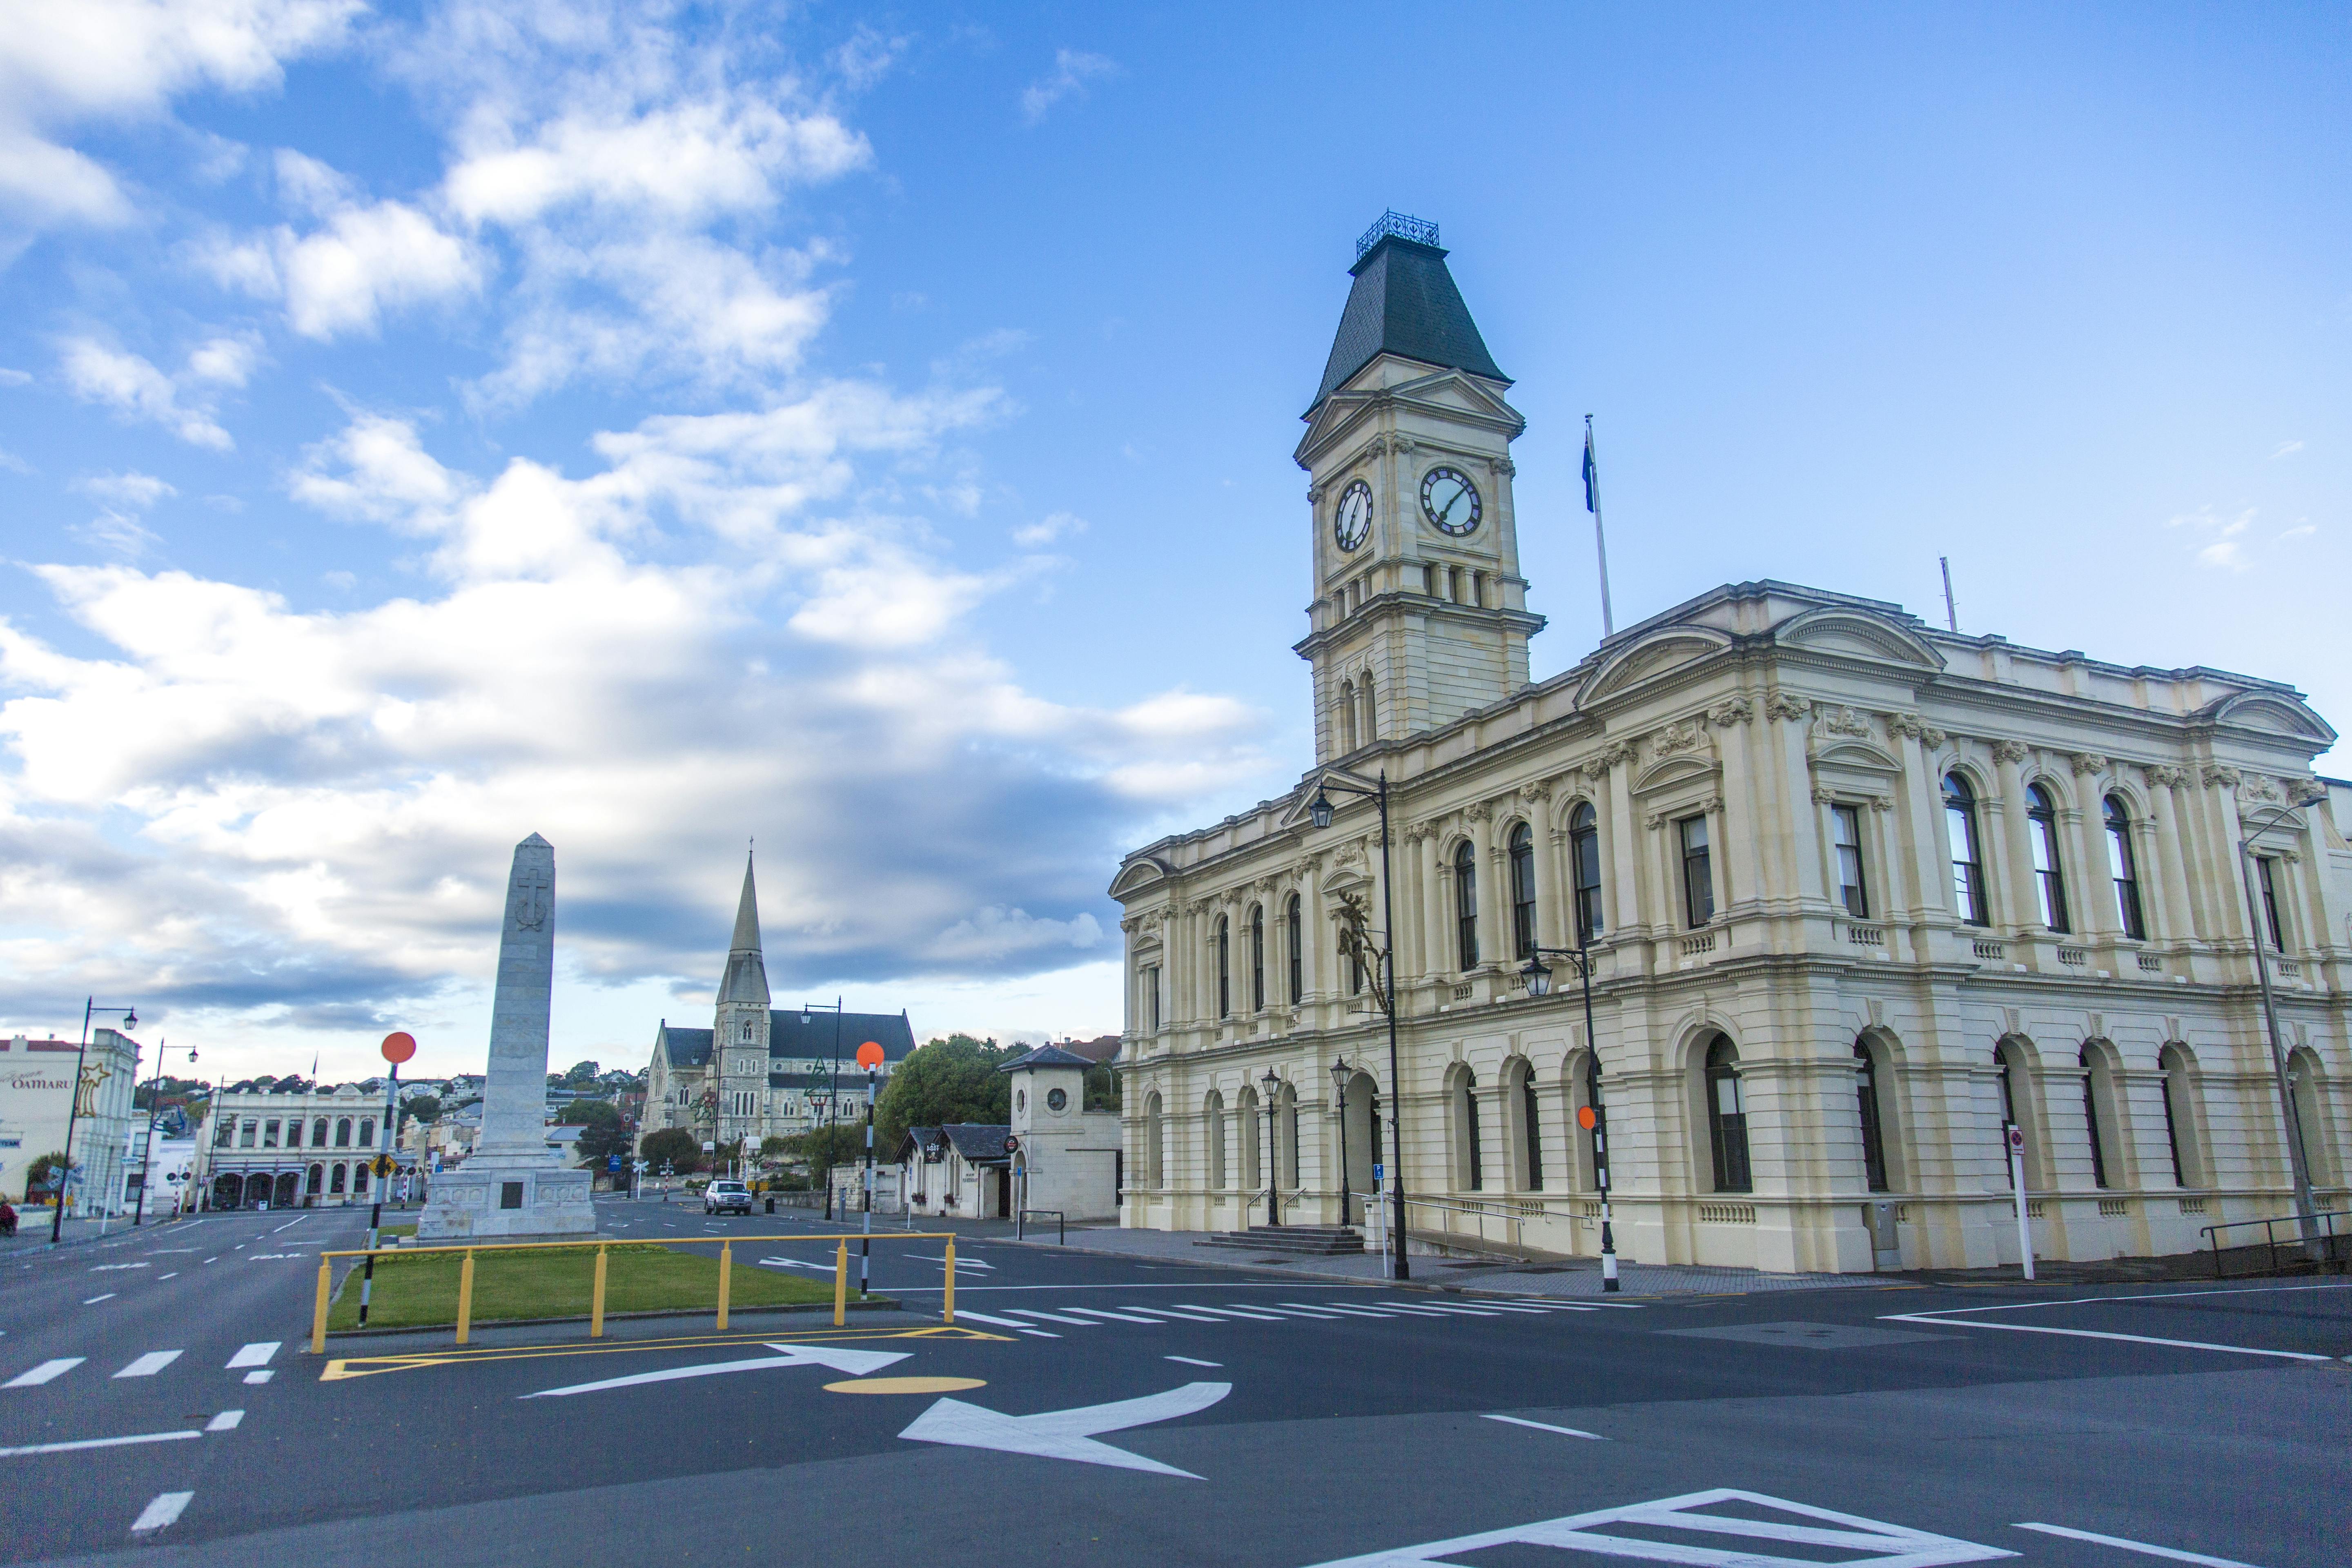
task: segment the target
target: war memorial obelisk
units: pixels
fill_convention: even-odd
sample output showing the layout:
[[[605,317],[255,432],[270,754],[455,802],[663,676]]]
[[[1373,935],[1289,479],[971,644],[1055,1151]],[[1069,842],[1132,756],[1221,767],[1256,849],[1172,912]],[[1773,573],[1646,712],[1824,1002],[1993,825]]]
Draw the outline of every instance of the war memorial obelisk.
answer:
[[[433,1177],[426,1206],[418,1218],[418,1240],[541,1238],[593,1234],[591,1172],[565,1168],[545,1140],[545,1077],[548,1065],[553,953],[554,857],[551,846],[535,832],[515,848],[504,908],[480,1132],[472,1152],[459,1167]]]

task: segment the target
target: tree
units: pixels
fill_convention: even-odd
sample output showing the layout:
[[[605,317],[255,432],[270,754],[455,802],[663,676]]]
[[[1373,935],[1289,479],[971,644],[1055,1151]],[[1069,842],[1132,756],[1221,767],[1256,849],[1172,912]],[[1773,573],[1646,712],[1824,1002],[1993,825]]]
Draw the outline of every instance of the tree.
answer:
[[[782,1141],[788,1156],[804,1163],[820,1187],[825,1184],[833,1168],[862,1162],[865,1152],[865,1129],[862,1119],[857,1123],[841,1122],[792,1136]],[[877,1156],[885,1157],[877,1131]]]
[[[669,1128],[655,1131],[644,1138],[639,1156],[646,1161],[650,1171],[657,1174],[666,1162],[680,1175],[702,1170],[703,1157],[699,1141],[689,1129]]]
[[[877,1157],[896,1147],[908,1128],[961,1122],[1000,1124],[1010,1120],[1010,1084],[998,1068],[1023,1049],[959,1034],[929,1042],[907,1057],[893,1071],[877,1106]]]
[[[560,1083],[562,1087],[579,1089],[593,1085],[599,1076],[600,1064],[593,1060],[583,1060],[576,1063],[561,1077]]]
[[[435,1095],[420,1095],[407,1101],[405,1107],[407,1116],[423,1124],[429,1124],[438,1120],[443,1111],[443,1101]]]
[[[46,1192],[52,1173],[60,1168],[71,1170],[79,1168],[79,1162],[69,1162],[62,1152],[53,1152],[37,1156],[27,1168],[26,1188],[28,1200],[37,1194]]]
[[[1083,1080],[1083,1109],[1089,1111],[1101,1110],[1118,1111],[1121,1108],[1121,1093],[1117,1073],[1108,1062],[1088,1068]]]

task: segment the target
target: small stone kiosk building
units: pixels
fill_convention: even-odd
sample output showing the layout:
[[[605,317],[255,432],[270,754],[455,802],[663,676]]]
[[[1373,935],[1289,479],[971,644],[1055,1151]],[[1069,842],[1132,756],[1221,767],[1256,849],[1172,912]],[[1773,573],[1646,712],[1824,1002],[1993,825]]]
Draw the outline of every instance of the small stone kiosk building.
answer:
[[[1118,1111],[1084,1110],[1084,1075],[1096,1063],[1058,1047],[1047,1044],[1007,1063],[999,1069],[1012,1078],[1011,1110],[1013,1203],[1021,1209],[1059,1212],[1067,1221],[1116,1217],[1123,1157]]]

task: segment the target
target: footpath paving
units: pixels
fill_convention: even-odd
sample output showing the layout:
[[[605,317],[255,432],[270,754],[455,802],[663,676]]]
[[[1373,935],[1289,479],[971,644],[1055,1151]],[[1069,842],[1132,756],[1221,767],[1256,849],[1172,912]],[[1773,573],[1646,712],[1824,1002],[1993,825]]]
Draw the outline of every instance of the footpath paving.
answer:
[[[1302,1257],[1197,1245],[1202,1234],[1108,1227],[1071,1228],[1066,1249],[1156,1261],[1374,1282],[1385,1279],[1383,1257],[1371,1254],[1329,1257]],[[1599,1296],[1604,1292],[1598,1259],[1573,1259],[1531,1266],[1424,1255],[1416,1246],[1410,1260],[1414,1282],[1444,1289],[1549,1297]],[[1748,1268],[1620,1263],[1622,1293],[1656,1296],[1869,1287],[1889,1283],[1887,1276],[1817,1273],[1782,1274]],[[1051,1247],[1054,1242],[1032,1235],[1027,1245]]]

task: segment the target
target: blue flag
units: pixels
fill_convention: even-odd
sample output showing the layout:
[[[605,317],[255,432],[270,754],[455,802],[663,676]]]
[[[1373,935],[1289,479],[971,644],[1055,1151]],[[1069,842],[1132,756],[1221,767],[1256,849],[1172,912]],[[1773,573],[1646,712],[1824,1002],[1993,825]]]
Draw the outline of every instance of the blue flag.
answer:
[[[1583,478],[1586,492],[1587,509],[1589,512],[1597,512],[1597,474],[1591,430],[1588,426],[1583,462]]]

